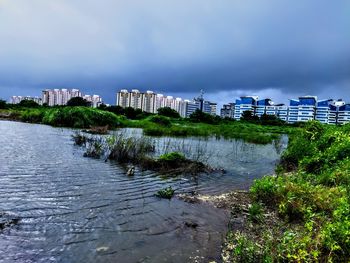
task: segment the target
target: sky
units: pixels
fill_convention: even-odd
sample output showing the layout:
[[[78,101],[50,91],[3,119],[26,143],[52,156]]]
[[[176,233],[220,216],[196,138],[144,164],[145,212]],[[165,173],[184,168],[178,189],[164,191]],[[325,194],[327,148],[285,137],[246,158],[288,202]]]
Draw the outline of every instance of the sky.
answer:
[[[163,0],[0,0],[0,98],[7,99],[13,95],[41,96],[41,90],[48,88],[79,88],[84,94],[100,94],[107,103],[115,103],[115,93],[121,89],[152,90],[156,92],[191,99],[203,89],[205,98],[222,104],[234,101],[237,97],[245,95],[257,95],[263,98],[268,97],[279,103],[301,95],[317,95],[320,99],[343,98],[350,102],[350,1],[344,0]]]

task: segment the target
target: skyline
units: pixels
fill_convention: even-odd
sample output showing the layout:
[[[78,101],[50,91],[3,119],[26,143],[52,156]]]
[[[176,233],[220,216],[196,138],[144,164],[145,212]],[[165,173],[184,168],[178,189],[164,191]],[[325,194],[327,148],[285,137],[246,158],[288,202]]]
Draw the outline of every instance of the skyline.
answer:
[[[78,88],[88,94],[99,94],[110,104],[115,104],[115,93],[122,88],[130,89],[149,90],[184,98],[197,97],[201,88],[205,90],[206,99],[226,103],[244,95],[257,95],[261,97],[272,97],[277,102],[288,103],[285,99],[305,95],[316,95],[321,98],[350,98],[350,35],[347,15],[350,5],[347,1],[323,2],[313,0],[300,3],[273,0],[245,2],[223,0],[220,4],[209,1],[177,1],[173,3],[165,3],[161,1],[116,1],[106,0],[102,3],[95,1],[51,1],[35,0],[28,2],[17,0],[0,0],[0,36],[2,43],[0,50],[0,97],[6,100],[13,95],[34,96],[43,89],[62,88]]]

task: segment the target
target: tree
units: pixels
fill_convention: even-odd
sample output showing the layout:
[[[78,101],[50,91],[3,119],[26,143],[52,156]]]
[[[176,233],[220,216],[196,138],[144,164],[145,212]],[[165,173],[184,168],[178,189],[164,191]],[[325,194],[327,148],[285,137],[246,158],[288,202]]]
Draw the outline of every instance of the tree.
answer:
[[[67,103],[67,106],[81,106],[90,107],[91,105],[91,103],[81,97],[75,97],[71,98]]]
[[[178,112],[173,109],[172,109],[169,107],[162,107],[164,108],[159,108],[158,110],[158,114],[164,116],[172,118],[180,118],[180,116]]]
[[[259,121],[259,117],[254,115],[252,111],[248,110],[246,111],[245,111],[242,113],[241,120],[250,122],[254,122]]]
[[[194,122],[201,122],[210,124],[214,124],[218,123],[221,119],[219,116],[218,118],[207,113],[202,112],[201,110],[197,109],[196,111],[192,113],[189,117],[190,120]]]
[[[0,109],[3,109],[7,108],[7,104],[5,100],[0,99]]]
[[[34,108],[39,107],[39,104],[32,100],[22,100],[19,104],[19,106],[29,108]]]
[[[106,107],[105,110],[113,113],[119,115],[124,115],[125,113],[125,112],[124,108],[118,105],[116,106],[113,105],[113,106]]]

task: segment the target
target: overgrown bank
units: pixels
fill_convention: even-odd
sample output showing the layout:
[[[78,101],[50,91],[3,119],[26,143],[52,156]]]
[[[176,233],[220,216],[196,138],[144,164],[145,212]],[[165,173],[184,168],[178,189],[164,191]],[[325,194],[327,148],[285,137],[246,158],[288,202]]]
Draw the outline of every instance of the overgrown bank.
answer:
[[[277,169],[277,176],[268,176],[256,181],[251,188],[249,205],[245,214],[233,209],[232,214],[241,219],[241,224],[231,226],[226,241],[224,251],[224,258],[226,262],[347,262],[350,257],[350,125],[340,127],[324,126],[316,122],[309,122],[306,127],[291,137],[287,151],[283,154],[281,163]]]

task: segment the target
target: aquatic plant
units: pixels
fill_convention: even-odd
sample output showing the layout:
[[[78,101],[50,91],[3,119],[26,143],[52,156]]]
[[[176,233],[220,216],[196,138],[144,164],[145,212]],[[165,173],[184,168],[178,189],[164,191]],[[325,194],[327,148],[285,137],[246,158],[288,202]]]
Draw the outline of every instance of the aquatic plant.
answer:
[[[109,153],[108,158],[112,160],[115,160],[119,162],[137,162],[144,158],[146,154],[155,151],[153,140],[149,138],[143,137],[143,136],[139,138],[135,137],[128,137],[123,134],[119,134],[117,135],[111,136],[107,138],[108,149]]]
[[[96,138],[94,139],[90,139],[90,142],[89,142],[85,152],[84,155],[84,157],[100,158],[104,153],[104,141],[100,138]]]
[[[171,199],[173,196],[175,192],[175,189],[174,191],[170,185],[169,187],[162,189],[158,191],[157,190],[156,196],[162,198],[167,199]]]
[[[77,132],[73,134],[72,137],[73,140],[75,145],[81,146],[86,144],[88,140],[88,137],[81,133],[79,132]]]

